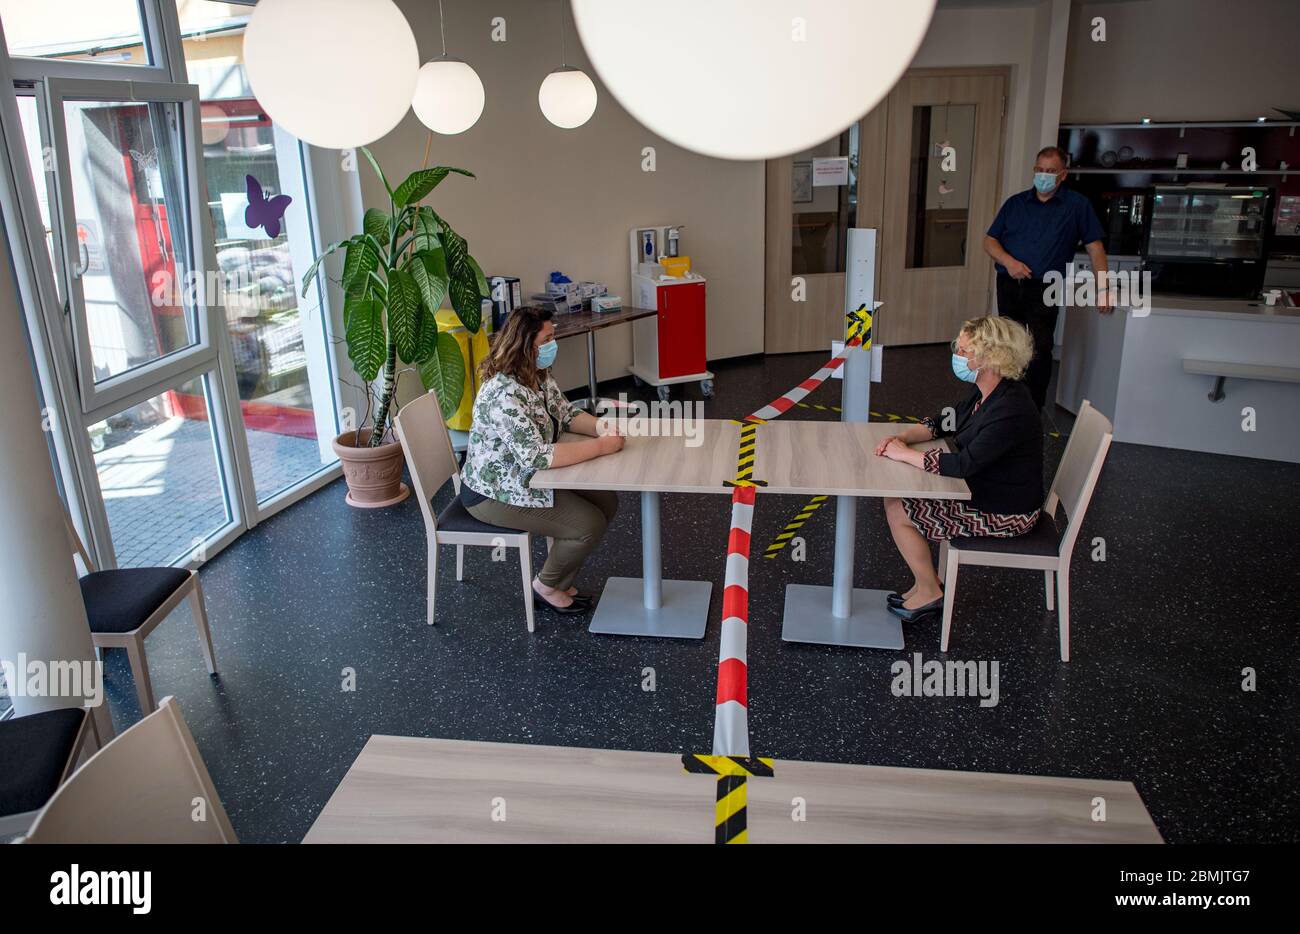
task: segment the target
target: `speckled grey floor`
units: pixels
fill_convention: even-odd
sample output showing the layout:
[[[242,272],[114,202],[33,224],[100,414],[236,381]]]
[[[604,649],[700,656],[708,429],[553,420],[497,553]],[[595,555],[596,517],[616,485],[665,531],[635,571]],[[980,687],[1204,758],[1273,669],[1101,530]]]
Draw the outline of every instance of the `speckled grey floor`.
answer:
[[[1169,842],[1300,840],[1297,784],[1297,660],[1300,485],[1293,465],[1117,444],[1113,448],[1080,540],[1106,539],[1106,562],[1093,562],[1081,543],[1073,564],[1073,661],[1058,662],[1056,616],[1045,609],[1038,572],[976,568],[963,571],[949,659],[999,661],[1000,703],[986,710],[973,698],[894,698],[890,664],[916,651],[938,657],[939,622],[911,626],[903,653],[786,645],[779,638],[785,584],[829,582],[833,516],[828,506],[805,526],[808,562],[756,559],[803,501],[794,497],[762,497],[754,520],[750,615],[750,728],[754,752],[782,758],[1132,780]],[[381,512],[349,509],[340,481],[262,524],[212,560],[202,571],[221,676],[207,678],[187,613],[182,608],[149,638],[148,649],[157,694],[176,694],[242,840],[299,841],[364,743],[374,733],[668,751],[707,750],[711,741],[721,587],[715,587],[710,627],[703,643],[591,636],[583,624],[541,614],[536,634],[525,632],[517,563],[493,564],[486,550],[467,550],[466,581],[454,581],[454,549],[442,551],[438,627],[424,625],[425,536],[414,501]],[[665,576],[721,580],[728,519],[727,501],[681,495],[663,498]],[[921,416],[958,397],[962,388],[948,373],[946,347],[891,350],[884,383],[873,390],[873,410]],[[800,380],[820,363],[819,354],[719,362],[711,417],[739,417]],[[619,516],[579,582],[595,589],[609,575],[639,575],[639,514],[636,497],[624,495]],[[879,588],[906,582],[876,503],[859,512],[857,586]],[[109,656],[110,700],[119,729],[138,718],[126,658]],[[1054,473],[1065,439],[1049,439],[1047,473]],[[1240,689],[1245,667],[1257,671],[1258,690]],[[641,690],[645,667],[655,668],[657,691]],[[838,382],[811,399],[838,404]],[[344,668],[356,671],[356,691],[341,690]],[[804,408],[787,417],[826,418],[834,415]],[[1069,414],[1057,409],[1058,425],[1068,432]]]

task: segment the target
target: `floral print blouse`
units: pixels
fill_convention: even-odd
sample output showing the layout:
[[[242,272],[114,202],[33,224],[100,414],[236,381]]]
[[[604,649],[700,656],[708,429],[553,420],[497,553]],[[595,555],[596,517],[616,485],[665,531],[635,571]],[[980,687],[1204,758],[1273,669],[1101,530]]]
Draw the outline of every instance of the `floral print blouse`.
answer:
[[[534,473],[551,465],[556,440],[569,426],[578,411],[559,389],[548,370],[541,391],[530,389],[507,375],[498,373],[482,385],[474,402],[467,454],[460,478],[469,488],[488,498],[520,506],[549,507],[553,506],[553,491],[529,488],[529,483]]]

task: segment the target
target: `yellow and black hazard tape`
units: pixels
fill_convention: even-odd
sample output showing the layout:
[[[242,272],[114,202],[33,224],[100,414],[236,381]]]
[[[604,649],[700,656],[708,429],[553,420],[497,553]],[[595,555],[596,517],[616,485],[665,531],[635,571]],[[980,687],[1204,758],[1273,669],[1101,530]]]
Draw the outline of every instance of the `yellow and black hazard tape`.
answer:
[[[693,773],[703,773],[719,775],[761,777],[772,777],[774,773],[773,758],[691,754],[683,754],[682,759],[684,770]]]
[[[772,758],[684,754],[681,759],[686,772],[717,775],[715,813],[715,844],[744,844],[748,842],[747,829],[747,780],[756,777],[772,777],[774,773]]]
[[[825,503],[830,498],[826,495],[816,495],[810,499],[776,537],[763,556],[766,559],[774,559],[789,543],[798,531]]]
[[[765,486],[767,481],[753,480],[753,470],[756,453],[756,436],[758,425],[764,423],[762,419],[753,419],[741,422],[740,437],[736,473],[734,480],[724,481],[725,485],[735,487],[748,487]]]
[[[851,341],[857,337],[863,350],[870,350],[872,345],[872,316],[864,303],[853,311],[846,314],[847,329],[846,334],[846,340]]]
[[[715,819],[715,845],[747,844],[747,778],[743,776],[722,775],[718,777],[716,788]]]

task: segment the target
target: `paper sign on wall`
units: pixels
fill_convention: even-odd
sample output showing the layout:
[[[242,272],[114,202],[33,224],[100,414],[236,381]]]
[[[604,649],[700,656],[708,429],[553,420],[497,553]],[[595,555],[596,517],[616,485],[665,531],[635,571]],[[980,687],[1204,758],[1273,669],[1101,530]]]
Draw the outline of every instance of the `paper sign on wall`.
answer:
[[[849,162],[848,157],[829,157],[827,158],[815,158],[812,162],[813,187],[821,187],[846,185],[849,181]]]

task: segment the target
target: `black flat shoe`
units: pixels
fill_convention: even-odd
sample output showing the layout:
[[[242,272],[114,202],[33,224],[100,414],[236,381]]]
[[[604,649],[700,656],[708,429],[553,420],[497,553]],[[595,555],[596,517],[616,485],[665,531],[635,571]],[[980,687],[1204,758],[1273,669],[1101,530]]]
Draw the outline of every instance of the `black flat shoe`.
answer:
[[[943,608],[944,599],[942,596],[936,600],[917,608],[909,609],[901,605],[889,605],[887,610],[906,622],[914,622],[941,613]]]
[[[559,607],[551,604],[534,591],[533,596],[534,606],[539,609],[551,611],[559,615],[575,617],[584,615],[591,610],[591,605],[578,602],[575,598],[571,606]]]

